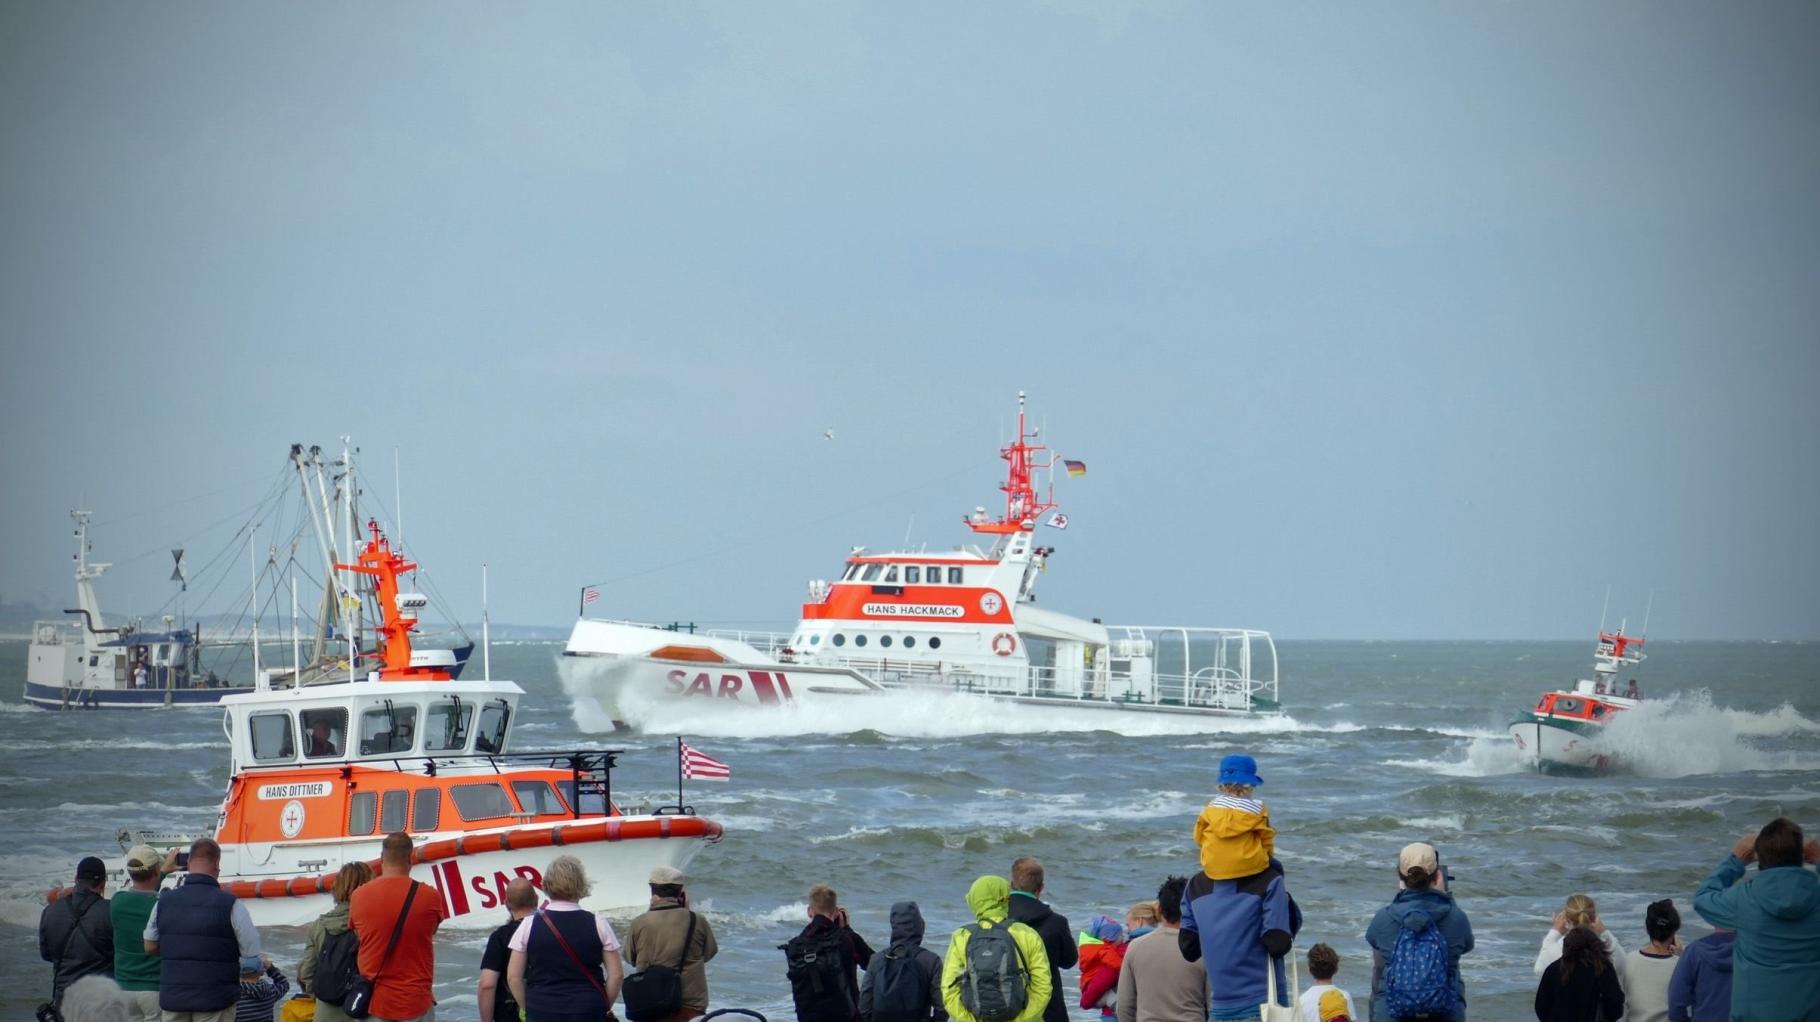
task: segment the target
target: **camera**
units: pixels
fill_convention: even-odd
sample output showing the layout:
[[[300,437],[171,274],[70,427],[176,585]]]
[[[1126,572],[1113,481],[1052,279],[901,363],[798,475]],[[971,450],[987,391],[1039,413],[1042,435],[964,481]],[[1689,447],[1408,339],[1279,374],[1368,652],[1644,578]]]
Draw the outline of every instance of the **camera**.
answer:
[[[63,1022],[63,1018],[55,1005],[49,1002],[44,1002],[37,1006],[35,1014],[36,1022]]]

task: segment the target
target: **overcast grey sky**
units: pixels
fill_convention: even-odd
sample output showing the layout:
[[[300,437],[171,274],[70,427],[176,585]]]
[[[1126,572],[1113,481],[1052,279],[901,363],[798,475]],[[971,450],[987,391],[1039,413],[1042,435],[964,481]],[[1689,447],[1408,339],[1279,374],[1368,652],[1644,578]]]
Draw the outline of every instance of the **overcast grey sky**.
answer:
[[[391,449],[403,452],[407,546],[477,618],[480,562],[490,562],[495,621],[566,623],[581,583],[609,580],[602,612],[642,618],[789,624],[809,578],[833,574],[849,546],[961,542],[960,512],[996,497],[996,445],[1021,387],[1063,451],[1091,471],[1058,487],[1071,521],[1040,592],[1046,604],[1115,621],[1249,625],[1296,637],[1590,637],[1606,584],[1634,622],[1655,590],[1654,636],[1820,637],[1820,7],[1811,3],[999,4],[54,4],[0,3],[0,416],[0,596],[68,601],[67,508],[88,500],[112,608],[142,610],[164,601],[170,544],[212,553],[233,527],[202,528],[258,498],[292,443],[354,434],[389,504]]]

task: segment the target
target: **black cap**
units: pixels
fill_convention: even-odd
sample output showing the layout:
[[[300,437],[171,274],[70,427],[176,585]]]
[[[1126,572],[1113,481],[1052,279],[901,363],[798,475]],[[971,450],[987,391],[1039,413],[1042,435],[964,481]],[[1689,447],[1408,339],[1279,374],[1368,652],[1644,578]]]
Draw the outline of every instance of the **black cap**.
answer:
[[[75,876],[78,881],[85,881],[93,883],[105,882],[106,876],[105,864],[97,857],[90,856],[82,859],[77,866]]]

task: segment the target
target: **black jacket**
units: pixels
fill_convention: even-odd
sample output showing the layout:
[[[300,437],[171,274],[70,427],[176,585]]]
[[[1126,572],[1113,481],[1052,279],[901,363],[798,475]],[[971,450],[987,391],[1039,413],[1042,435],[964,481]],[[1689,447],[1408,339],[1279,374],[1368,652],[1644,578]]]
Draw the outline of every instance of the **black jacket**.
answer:
[[[929,1022],[944,1022],[948,1017],[944,1006],[941,983],[944,960],[933,952],[922,947],[925,923],[916,902],[900,902],[893,904],[890,915],[891,930],[889,948],[881,955],[894,959],[909,958],[922,977],[927,996],[926,1010],[921,1017]],[[872,1022],[873,1014],[872,985],[876,969],[869,966],[860,987],[859,1013],[863,1022]],[[880,956],[874,955],[874,964]]]
[[[874,952],[859,934],[824,916],[817,916],[812,918],[799,936],[819,935],[828,931],[838,930],[842,937],[842,964],[846,972],[848,988],[854,998],[853,1009],[857,1016],[859,982],[856,969],[868,969]]]
[[[74,981],[90,974],[113,976],[114,938],[108,901],[91,890],[77,889],[65,893],[42,911],[39,929],[39,945],[41,957],[54,965],[52,1001],[60,1004],[63,992]]]
[[[1043,1016],[1044,1022],[1068,1022],[1069,1016],[1064,989],[1060,976],[1061,970],[1074,968],[1078,960],[1078,953],[1068,921],[1036,897],[1014,890],[1009,899],[1009,919],[1026,924],[1036,931],[1042,940],[1051,965],[1052,994]]]
[[[1609,963],[1595,975],[1584,966],[1576,968],[1565,984],[1562,979],[1563,962],[1557,961],[1548,966],[1538,985],[1534,1005],[1539,1022],[1599,1022],[1617,1019],[1623,1015],[1625,999],[1615,968]]]

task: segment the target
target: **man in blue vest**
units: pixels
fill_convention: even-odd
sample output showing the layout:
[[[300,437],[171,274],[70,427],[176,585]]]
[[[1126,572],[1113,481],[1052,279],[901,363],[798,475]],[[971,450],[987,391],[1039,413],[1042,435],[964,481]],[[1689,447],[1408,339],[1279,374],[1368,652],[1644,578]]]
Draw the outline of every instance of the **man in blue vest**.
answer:
[[[243,903],[219,887],[220,847],[213,839],[200,837],[190,847],[187,876],[179,887],[162,892],[142,935],[146,953],[162,957],[159,1003],[166,1022],[232,1022],[240,988],[240,961],[261,954],[259,935]]]

